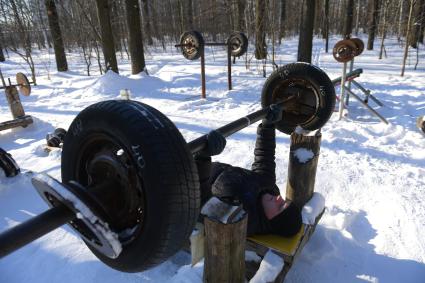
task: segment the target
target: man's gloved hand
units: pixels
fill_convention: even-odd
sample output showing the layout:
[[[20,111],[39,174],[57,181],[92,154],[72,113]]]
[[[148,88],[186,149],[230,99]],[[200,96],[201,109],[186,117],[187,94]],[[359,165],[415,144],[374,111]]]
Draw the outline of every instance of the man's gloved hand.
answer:
[[[283,109],[282,105],[273,104],[269,106],[270,109],[266,117],[262,120],[262,124],[265,126],[269,126],[273,125],[281,120],[282,120],[282,115]]]
[[[204,149],[197,153],[196,155],[202,157],[208,157],[220,154],[224,149],[226,145],[226,140],[224,136],[216,130],[211,130],[207,135],[207,143]]]

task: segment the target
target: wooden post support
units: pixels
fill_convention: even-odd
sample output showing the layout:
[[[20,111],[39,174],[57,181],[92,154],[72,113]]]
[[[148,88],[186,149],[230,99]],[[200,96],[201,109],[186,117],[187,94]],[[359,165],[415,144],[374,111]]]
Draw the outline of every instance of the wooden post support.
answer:
[[[204,49],[202,49],[201,54],[201,75],[202,91],[201,98],[206,98],[206,86],[205,69],[205,54]]]
[[[25,116],[25,112],[22,105],[20,100],[18,91],[16,87],[17,86],[8,86],[5,88],[5,92],[6,96],[12,115],[14,119]]]
[[[242,283],[246,281],[245,276],[245,249],[246,241],[247,215],[245,212],[241,217],[233,221],[225,221],[226,223],[208,216],[204,218],[205,234],[205,250],[204,273],[203,281],[210,283],[220,283],[224,282],[235,283]]]
[[[231,45],[229,44],[227,44],[227,48],[228,70],[228,90],[232,90],[232,83],[231,66],[232,65],[231,58]]]
[[[286,198],[294,202],[297,206],[301,208],[309,201],[313,194],[314,190],[315,179],[318,161],[320,151],[321,135],[320,130],[314,135],[306,135],[298,133],[296,129],[291,135],[291,140],[289,161],[288,170],[288,176],[286,192]]]

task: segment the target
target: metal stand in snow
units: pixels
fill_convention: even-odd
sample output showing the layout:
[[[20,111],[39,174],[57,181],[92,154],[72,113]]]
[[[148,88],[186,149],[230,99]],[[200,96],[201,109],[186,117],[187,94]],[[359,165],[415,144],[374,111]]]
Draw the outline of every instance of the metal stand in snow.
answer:
[[[361,103],[364,107],[383,122],[388,124],[388,121],[380,114],[368,104],[370,98],[380,106],[384,105],[366,89],[359,83],[355,81],[355,78],[360,76],[362,69],[353,70],[354,66],[354,58],[362,52],[364,48],[363,42],[360,39],[354,38],[352,39],[347,39],[337,42],[333,51],[334,58],[339,62],[343,62],[343,67],[342,76],[332,81],[335,86],[340,85],[339,110],[339,119],[341,119],[343,114],[343,109],[347,107],[349,103],[349,97],[351,96]],[[351,86],[352,85],[356,86],[359,90],[365,94],[365,99],[362,99],[352,91]],[[350,69],[347,75],[347,62],[350,62]],[[348,86],[346,86],[346,81],[348,81]]]
[[[205,46],[225,46],[227,51],[227,62],[228,84],[228,90],[232,90],[232,81],[231,68],[232,62],[231,57],[240,57],[247,51],[248,41],[246,37],[243,33],[232,33],[225,43],[211,43],[205,42],[200,32],[194,31],[189,31],[191,32],[186,32],[181,35],[180,44],[176,44],[175,47],[180,47],[184,57],[190,60],[195,60],[201,57],[201,74],[202,92],[201,97],[206,99],[206,90],[205,67]]]
[[[365,95],[364,98],[362,98],[354,92],[350,86],[344,86],[344,91],[347,92],[347,97],[351,96],[358,101],[369,111],[383,122],[388,124],[388,121],[378,112],[369,105],[370,100],[374,101],[378,106],[383,107],[383,103],[377,98],[373,95],[372,95],[370,90],[363,87],[360,83],[355,80],[355,78],[359,77],[363,70],[361,69],[356,69],[346,74],[345,82],[349,82],[353,86],[354,86]],[[343,80],[341,76],[331,81],[335,87],[342,84]]]

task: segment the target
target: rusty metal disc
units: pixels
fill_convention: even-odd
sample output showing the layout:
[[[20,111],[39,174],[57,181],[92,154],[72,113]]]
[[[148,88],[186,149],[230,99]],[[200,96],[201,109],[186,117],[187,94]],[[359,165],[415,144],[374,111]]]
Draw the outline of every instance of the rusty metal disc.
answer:
[[[25,96],[29,96],[31,92],[31,87],[30,83],[28,79],[24,74],[19,72],[19,73],[16,74],[16,80],[19,88],[19,92],[23,95]]]
[[[227,44],[229,44],[231,49],[231,55],[237,57],[239,57],[243,55],[247,52],[248,46],[248,40],[245,34],[241,32],[235,32],[231,34],[227,40]]]
[[[364,42],[359,38],[351,38],[350,40],[356,45],[356,49],[355,56],[359,56],[364,50]]]
[[[187,31],[182,34],[180,38],[180,44],[182,53],[185,58],[191,60],[196,60],[196,59],[200,58],[204,48],[204,40],[200,32],[196,31]]]
[[[348,62],[352,60],[355,56],[357,48],[356,44],[351,40],[349,39],[345,39],[336,43],[333,49],[333,55],[336,61],[344,63],[344,62]]]

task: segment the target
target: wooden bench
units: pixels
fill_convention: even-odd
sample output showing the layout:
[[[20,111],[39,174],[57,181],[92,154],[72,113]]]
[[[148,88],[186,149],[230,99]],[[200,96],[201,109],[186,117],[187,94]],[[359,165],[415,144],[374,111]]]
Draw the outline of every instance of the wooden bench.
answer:
[[[267,253],[271,251],[278,256],[281,257],[284,263],[280,271],[271,282],[282,282],[302,250],[313,234],[317,225],[321,218],[325,210],[324,208],[316,218],[314,224],[304,224],[299,232],[294,236],[290,238],[287,238],[275,235],[255,235],[247,238],[246,250],[254,252],[261,257],[264,258]],[[246,262],[247,270],[247,277],[250,281],[255,276],[255,272],[259,269],[260,263]]]

